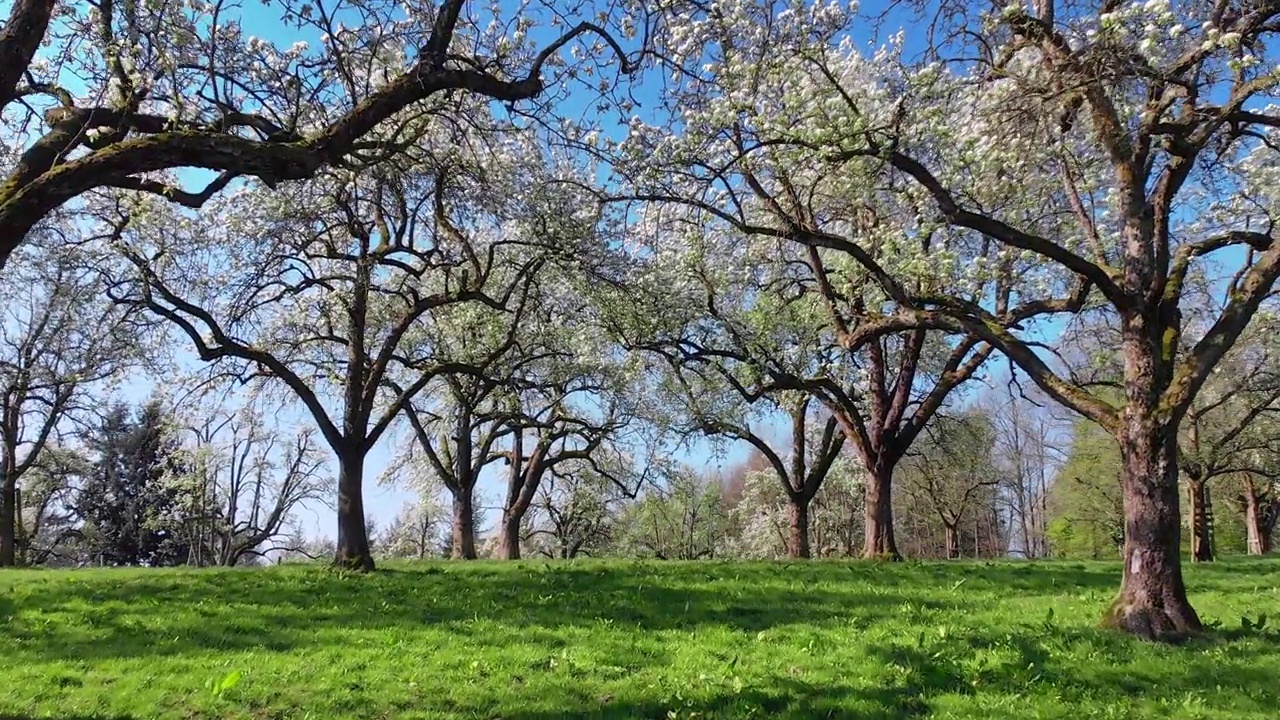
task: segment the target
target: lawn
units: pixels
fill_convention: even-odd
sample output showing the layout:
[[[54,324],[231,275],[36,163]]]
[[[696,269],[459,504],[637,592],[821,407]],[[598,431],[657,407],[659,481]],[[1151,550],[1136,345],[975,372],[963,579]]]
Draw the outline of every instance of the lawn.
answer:
[[[368,577],[342,576],[316,566],[220,570],[13,571],[0,573],[0,718],[122,719],[127,718],[466,718],[530,720],[561,718],[1277,718],[1280,714],[1280,632],[1253,627],[1262,613],[1280,620],[1280,560],[1239,560],[1187,570],[1193,602],[1214,631],[1181,647],[1148,644],[1096,629],[1097,619],[1116,589],[1118,565],[1103,563],[811,563],[436,563],[393,567]]]

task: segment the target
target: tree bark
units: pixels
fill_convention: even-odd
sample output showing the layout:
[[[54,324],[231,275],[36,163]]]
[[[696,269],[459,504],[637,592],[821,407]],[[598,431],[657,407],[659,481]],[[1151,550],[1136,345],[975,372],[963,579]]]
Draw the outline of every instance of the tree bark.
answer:
[[[1188,482],[1189,511],[1192,534],[1192,562],[1211,562],[1215,559],[1214,555],[1212,533],[1212,511],[1207,482],[1199,478],[1189,477]]]
[[[1181,523],[1178,492],[1175,432],[1157,423],[1150,412],[1129,403],[1123,412],[1119,438],[1122,458],[1122,487],[1125,515],[1124,567],[1120,593],[1104,618],[1104,626],[1122,630],[1149,640],[1171,641],[1202,630],[1201,621],[1187,599],[1181,568],[1179,535]]]
[[[949,559],[960,559],[960,553],[958,527],[952,523],[944,522],[945,544],[946,557]],[[975,543],[977,542],[975,532]]]
[[[10,473],[6,473],[0,486],[0,567],[13,567],[16,563],[16,528],[17,501],[16,480]]]
[[[365,518],[362,487],[364,458],[360,453],[347,452],[339,454],[338,501],[338,535],[334,566],[362,572],[371,572],[376,568],[370,550]]]
[[[465,487],[453,495],[453,512],[451,558],[469,560],[478,558],[476,547],[474,508],[472,491],[471,487]]]
[[[870,559],[885,559],[893,561],[901,561],[902,557],[897,547],[894,532],[891,501],[892,479],[892,468],[872,470],[867,477],[865,504],[865,540],[863,557]]]
[[[790,502],[790,531],[788,543],[788,557],[799,559],[809,559],[811,555],[810,530],[810,501],[802,497],[791,497]]]
[[[1248,555],[1262,555],[1271,552],[1271,532],[1272,528],[1265,515],[1265,511],[1255,490],[1251,487],[1247,487],[1245,494],[1245,520],[1247,535]]]
[[[499,543],[497,553],[500,560],[519,560],[521,556],[520,541],[520,526],[522,517],[505,510],[501,521]]]

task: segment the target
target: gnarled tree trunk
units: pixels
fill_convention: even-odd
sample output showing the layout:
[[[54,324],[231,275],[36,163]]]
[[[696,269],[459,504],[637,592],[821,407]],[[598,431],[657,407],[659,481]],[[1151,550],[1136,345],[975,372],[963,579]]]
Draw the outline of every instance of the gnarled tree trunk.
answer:
[[[790,530],[788,542],[788,555],[793,558],[802,559],[807,559],[811,557],[810,531],[810,500],[802,496],[796,497],[789,498],[790,506]]]
[[[960,559],[959,537],[957,524],[944,521],[945,541],[946,558],[951,559]],[[976,542],[976,532],[975,534],[975,544]]]
[[[514,515],[508,511],[504,511],[500,525],[500,534],[497,555],[499,559],[508,560],[517,560],[521,558],[520,539],[520,527],[522,515]]]
[[[453,496],[453,515],[451,557],[455,559],[477,559],[473,497],[471,488],[467,486]]]
[[[1201,478],[1187,477],[1190,521],[1192,533],[1192,562],[1210,562],[1214,560],[1212,529],[1212,510],[1207,482]]]
[[[362,488],[364,456],[354,452],[339,453],[338,500],[338,535],[334,566],[364,572],[374,571],[375,565],[371,554],[365,519]]]
[[[1180,556],[1180,519],[1175,436],[1173,430],[1157,423],[1151,412],[1129,403],[1122,414],[1119,440],[1123,467],[1121,479],[1125,514],[1124,568],[1120,593],[1104,619],[1104,625],[1125,631],[1146,639],[1170,640],[1203,630],[1200,620],[1188,601],[1182,575]]]
[[[16,482],[10,473],[6,473],[0,481],[0,567],[10,567],[16,564],[17,499]]]
[[[897,547],[894,532],[891,498],[892,482],[892,469],[878,469],[874,472],[870,473],[867,478],[865,504],[865,540],[863,554],[864,558],[875,558],[900,561],[902,557]]]
[[[1247,486],[1245,490],[1245,522],[1247,533],[1247,550],[1250,555],[1263,555],[1272,551],[1271,535],[1275,524],[1276,515],[1280,513],[1279,501],[1264,504],[1253,487]]]
[[[17,565],[18,497],[17,486],[18,474],[17,462],[16,431],[17,419],[13,412],[14,408],[10,406],[6,411],[5,416],[6,429],[3,447],[0,447],[0,475],[0,567],[11,567]]]

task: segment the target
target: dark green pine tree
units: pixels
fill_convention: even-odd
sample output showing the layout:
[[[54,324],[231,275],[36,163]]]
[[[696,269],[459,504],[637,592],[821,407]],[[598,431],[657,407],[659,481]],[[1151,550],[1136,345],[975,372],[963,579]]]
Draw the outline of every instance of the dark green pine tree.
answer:
[[[96,462],[76,500],[76,510],[84,525],[84,532],[93,561],[111,565],[165,566],[185,563],[190,552],[189,542],[179,530],[183,524],[179,491],[163,482],[165,475],[180,470],[177,443],[168,430],[164,412],[158,401],[151,400],[133,413],[127,405],[118,404],[112,408],[87,443]]]

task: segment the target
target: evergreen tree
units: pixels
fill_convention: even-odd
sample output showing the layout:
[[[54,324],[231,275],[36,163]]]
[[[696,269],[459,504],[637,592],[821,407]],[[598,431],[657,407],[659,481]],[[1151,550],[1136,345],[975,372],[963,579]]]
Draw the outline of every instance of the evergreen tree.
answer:
[[[76,512],[84,524],[84,532],[92,559],[102,564],[159,566],[184,564],[190,552],[189,542],[179,530],[182,526],[180,489],[168,480],[180,472],[178,446],[167,426],[167,419],[158,401],[151,400],[132,414],[128,405],[118,404],[111,409],[88,441],[89,450],[97,458],[75,503]]]

